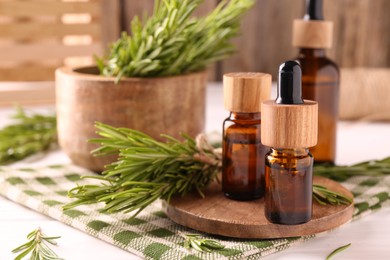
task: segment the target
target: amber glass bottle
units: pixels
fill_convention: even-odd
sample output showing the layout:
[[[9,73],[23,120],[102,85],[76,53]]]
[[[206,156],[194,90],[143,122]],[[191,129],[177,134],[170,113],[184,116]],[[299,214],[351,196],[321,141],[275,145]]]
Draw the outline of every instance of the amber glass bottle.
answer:
[[[224,122],[224,135],[223,149],[225,151],[223,158],[223,189],[226,196],[233,199],[240,200],[249,200],[262,197],[264,193],[264,160],[259,159],[265,157],[266,149],[260,142],[261,113],[231,113],[229,117]]]
[[[307,100],[303,101],[301,93],[301,70],[297,61],[288,61],[282,64],[279,71],[278,96],[275,101],[271,100],[267,101],[262,104],[263,122],[261,127],[263,144],[272,147],[265,157],[265,216],[270,222],[278,224],[293,225],[307,222],[311,219],[312,211],[312,186],[313,158],[307,147],[311,147],[315,145],[317,141],[317,126],[318,105],[316,102]]]
[[[337,65],[326,57],[324,49],[309,49],[305,48],[300,50],[298,58],[302,68],[302,92],[303,98],[317,101],[319,105],[319,108],[318,135],[319,133],[318,144],[314,147],[310,149],[315,158],[316,162],[325,162],[334,164],[336,156],[336,130],[338,114],[339,78],[339,71]]]
[[[307,148],[295,149],[277,149],[271,148],[271,151],[266,155],[265,166],[266,185],[265,214],[267,219],[273,223],[292,225],[308,222],[311,218],[312,210],[312,175],[313,159]]]
[[[222,187],[224,194],[229,198],[237,200],[252,200],[264,196],[264,158],[265,154],[268,149],[261,144],[261,101],[269,99],[270,95],[271,81],[271,77],[269,74],[257,73],[230,73],[224,75],[224,100],[225,108],[230,111],[230,115],[223,123],[223,142]]]
[[[336,156],[336,130],[338,114],[339,80],[339,68],[333,61],[326,57],[326,49],[331,48],[332,38],[332,23],[328,21],[323,21],[322,0],[307,0],[307,4],[306,13],[303,20],[298,20],[294,21],[294,32],[293,45],[299,48],[299,53],[297,59],[302,67],[302,95],[304,99],[314,100],[318,102],[319,107],[318,122],[318,144],[311,150],[316,162],[322,163],[323,162],[334,164]]]

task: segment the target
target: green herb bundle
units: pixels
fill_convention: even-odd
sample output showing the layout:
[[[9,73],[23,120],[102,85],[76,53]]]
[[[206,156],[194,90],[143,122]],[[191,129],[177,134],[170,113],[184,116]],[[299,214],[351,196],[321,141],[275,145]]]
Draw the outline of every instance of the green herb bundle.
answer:
[[[195,190],[203,197],[201,190],[214,180],[221,168],[221,153],[213,149],[201,135],[196,142],[189,137],[185,136],[185,141],[180,141],[168,136],[164,136],[169,142],[165,143],[159,142],[149,136],[137,131],[125,128],[115,128],[97,122],[98,133],[104,138],[91,141],[100,143],[101,147],[93,152],[98,155],[110,154],[119,152],[119,160],[111,164],[102,176],[92,176],[88,178],[97,178],[103,182],[99,185],[90,185],[78,186],[69,191],[69,196],[78,199],[63,208],[68,209],[79,205],[100,202],[105,202],[104,212],[117,212],[122,211],[127,212],[136,211],[135,215],[159,198],[169,200],[174,195],[184,195],[190,191]]]
[[[252,6],[256,2],[252,0],[224,0],[207,16],[197,18],[190,16],[204,0],[155,0],[155,6],[153,15],[149,17],[145,16],[142,21],[136,16],[131,22],[131,36],[124,32],[119,40],[112,44],[108,57],[96,60],[102,75],[117,77],[117,81],[122,77],[145,77],[170,76],[204,70],[208,64],[222,59],[233,53],[235,47],[228,41],[238,34],[241,18]]]
[[[20,160],[30,155],[49,149],[51,145],[57,142],[56,120],[55,116],[47,116],[38,114],[28,115],[20,108],[18,108],[17,113],[12,117],[16,122],[0,130],[0,165],[9,163]]]
[[[146,134],[126,128],[116,128],[97,122],[98,133],[102,138],[91,140],[102,145],[93,152],[97,155],[119,154],[119,159],[107,167],[102,176],[89,176],[85,178],[93,178],[101,180],[101,184],[77,186],[69,191],[69,196],[77,199],[64,207],[65,210],[81,205],[102,202],[106,203],[103,212],[130,212],[135,211],[134,217],[146,207],[158,199],[164,199],[168,201],[174,195],[183,195],[194,190],[203,196],[201,189],[217,179],[218,174],[221,170],[222,164],[221,149],[212,147],[201,134],[196,140],[186,136],[183,142],[166,135],[167,143],[159,142]],[[333,205],[348,204],[352,202],[350,198],[316,184],[313,188],[313,198],[321,204],[329,204]]]

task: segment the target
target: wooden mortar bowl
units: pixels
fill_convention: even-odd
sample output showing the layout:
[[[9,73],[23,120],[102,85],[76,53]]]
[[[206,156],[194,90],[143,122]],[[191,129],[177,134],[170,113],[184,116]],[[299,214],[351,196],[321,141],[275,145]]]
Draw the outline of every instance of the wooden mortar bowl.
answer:
[[[103,171],[105,165],[114,161],[117,157],[94,157],[90,152],[99,146],[88,142],[89,139],[98,137],[94,125],[97,121],[116,127],[126,127],[142,131],[159,140],[163,140],[159,134],[167,134],[179,138],[181,133],[186,133],[194,137],[204,130],[205,120],[205,94],[207,77],[205,72],[170,77],[148,78],[123,78],[117,85],[112,77],[99,76],[97,67],[91,67],[73,68],[63,67],[56,70],[56,100],[58,137],[61,148],[71,159],[76,164],[94,171]]]

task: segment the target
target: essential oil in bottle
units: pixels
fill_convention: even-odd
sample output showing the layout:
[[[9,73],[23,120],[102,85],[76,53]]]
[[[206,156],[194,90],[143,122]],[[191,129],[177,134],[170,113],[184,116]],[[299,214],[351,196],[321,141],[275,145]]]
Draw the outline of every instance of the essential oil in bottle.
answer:
[[[263,197],[264,193],[264,157],[268,149],[261,144],[261,102],[270,98],[271,80],[271,75],[262,73],[230,73],[224,75],[224,106],[230,113],[229,117],[223,121],[223,150],[222,173],[222,188],[226,197],[236,200],[251,200]]]
[[[265,216],[271,223],[290,225],[301,224],[310,221],[312,214],[312,187],[313,157],[309,152],[308,147],[313,147],[317,142],[317,126],[318,106],[317,102],[302,99],[301,88],[301,70],[299,64],[295,61],[287,61],[280,66],[279,70],[278,91],[278,95],[275,101],[271,100],[263,102],[262,107],[263,123],[262,121],[261,132],[262,143],[272,148],[265,156]]]
[[[302,95],[304,99],[314,100],[318,102],[319,109],[318,116],[318,144],[310,150],[317,162],[334,164],[336,156],[336,130],[338,114],[339,84],[339,69],[336,63],[326,57],[326,50],[332,46],[333,23],[329,21],[324,21],[323,14],[323,0],[306,0],[306,13],[303,20],[295,20],[293,30],[293,45],[299,48],[299,53],[297,59],[301,66],[302,72]]]

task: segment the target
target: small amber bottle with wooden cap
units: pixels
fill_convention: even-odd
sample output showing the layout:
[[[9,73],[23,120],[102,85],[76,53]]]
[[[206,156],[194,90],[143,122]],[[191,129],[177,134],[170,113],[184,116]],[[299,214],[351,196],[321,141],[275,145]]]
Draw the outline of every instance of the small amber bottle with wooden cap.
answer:
[[[223,79],[224,91],[224,107],[230,112],[230,116],[223,121],[223,143],[222,186],[224,194],[230,199],[239,200],[251,200],[262,197],[264,193],[264,156],[268,149],[261,144],[261,102],[270,98],[271,80],[271,75],[262,73],[229,73],[224,75]]]
[[[322,7],[323,9],[323,0],[306,0],[306,13],[303,19],[294,21],[293,32],[293,45],[299,48],[299,54],[297,58],[301,66],[302,72],[302,95],[304,99],[314,100],[318,102],[319,110],[318,143],[311,150],[316,162],[322,163],[323,162],[334,164],[336,156],[336,130],[338,115],[339,83],[339,69],[336,63],[326,57],[326,50],[332,46],[333,23],[329,21],[324,21]]]
[[[262,107],[262,112],[263,120],[261,128],[261,133],[262,143],[272,148],[265,156],[265,215],[268,220],[273,223],[291,225],[299,224],[307,222],[311,219],[312,211],[312,180],[313,158],[309,152],[308,147],[313,147],[317,142],[317,119],[318,107],[317,102],[302,99],[301,90],[301,70],[299,64],[295,61],[287,61],[281,65],[279,69],[278,96],[275,101],[271,100],[263,102]]]

